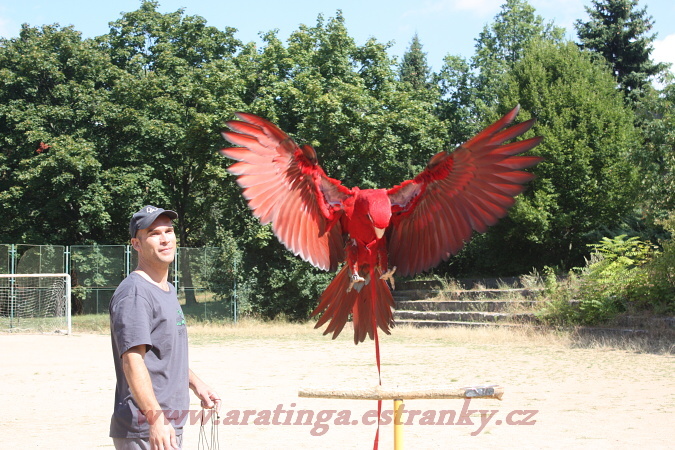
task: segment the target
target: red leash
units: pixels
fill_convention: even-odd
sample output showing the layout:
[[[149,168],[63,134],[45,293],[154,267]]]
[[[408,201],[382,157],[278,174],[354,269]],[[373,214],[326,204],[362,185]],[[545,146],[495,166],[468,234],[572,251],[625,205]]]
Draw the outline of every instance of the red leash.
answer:
[[[371,269],[371,287],[372,291],[371,294],[372,300],[371,304],[372,310],[372,321],[375,345],[376,356],[376,360],[378,372],[379,385],[381,386],[381,370],[380,357],[379,342],[377,326],[376,312],[375,312],[377,297],[377,290],[375,286],[375,271]],[[379,441],[380,421],[382,405],[382,401],[381,398],[378,402],[377,429],[374,441],[373,450],[378,450]]]

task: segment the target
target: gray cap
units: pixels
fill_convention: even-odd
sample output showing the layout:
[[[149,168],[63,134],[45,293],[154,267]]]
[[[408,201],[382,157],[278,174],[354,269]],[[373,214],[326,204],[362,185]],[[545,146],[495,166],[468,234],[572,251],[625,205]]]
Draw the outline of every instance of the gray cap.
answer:
[[[136,235],[137,231],[148,227],[161,215],[165,215],[171,219],[175,219],[179,216],[175,211],[167,210],[153,206],[147,205],[132,216],[129,227],[130,234],[133,239]]]

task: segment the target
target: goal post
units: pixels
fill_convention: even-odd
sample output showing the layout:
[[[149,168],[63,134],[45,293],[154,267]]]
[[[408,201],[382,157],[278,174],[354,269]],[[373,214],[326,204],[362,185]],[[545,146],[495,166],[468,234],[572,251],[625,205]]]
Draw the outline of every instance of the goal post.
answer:
[[[69,274],[63,273],[50,273],[48,274],[0,274],[0,329],[12,331],[63,332],[70,334],[72,330],[71,311],[71,278]]]

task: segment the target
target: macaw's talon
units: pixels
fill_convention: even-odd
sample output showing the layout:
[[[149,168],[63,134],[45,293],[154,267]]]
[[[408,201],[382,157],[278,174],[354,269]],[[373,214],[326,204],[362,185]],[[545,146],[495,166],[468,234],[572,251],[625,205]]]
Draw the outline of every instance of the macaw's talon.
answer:
[[[347,292],[349,292],[354,288],[355,284],[363,282],[365,282],[365,279],[356,273],[352,275],[351,274],[350,283],[347,289]]]
[[[392,290],[395,290],[395,281],[393,276],[396,271],[397,267],[395,265],[394,267],[388,270],[380,276],[380,279],[383,280],[389,281]]]

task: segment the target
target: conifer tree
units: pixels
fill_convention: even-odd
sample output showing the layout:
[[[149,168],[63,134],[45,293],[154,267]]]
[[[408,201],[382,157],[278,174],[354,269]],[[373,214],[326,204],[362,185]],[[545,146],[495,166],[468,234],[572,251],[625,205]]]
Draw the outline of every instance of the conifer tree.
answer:
[[[429,87],[430,69],[427,63],[426,53],[422,52],[422,45],[416,32],[411,42],[409,49],[404,53],[400,69],[400,81],[409,83],[414,90],[421,90]]]
[[[648,86],[650,78],[666,68],[666,64],[653,62],[650,58],[653,50],[652,44],[658,34],[648,34],[653,26],[652,17],[647,14],[647,8],[637,9],[638,0],[592,0],[592,7],[585,7],[590,17],[586,23],[578,19],[575,24],[582,48],[588,49],[600,53],[609,63],[621,89],[630,101],[635,101],[644,95],[644,89]]]

